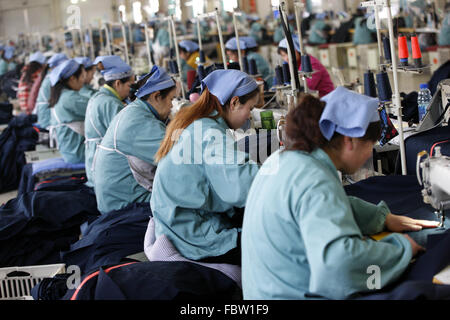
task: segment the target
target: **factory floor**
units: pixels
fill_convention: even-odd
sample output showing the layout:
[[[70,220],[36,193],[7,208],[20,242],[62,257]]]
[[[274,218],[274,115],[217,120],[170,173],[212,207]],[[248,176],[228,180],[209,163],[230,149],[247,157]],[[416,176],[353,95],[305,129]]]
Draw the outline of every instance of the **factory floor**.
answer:
[[[428,71],[422,74],[408,74],[400,72],[398,74],[399,91],[402,92],[408,93],[412,91],[418,91],[421,83],[426,83],[430,80],[431,76],[431,72]],[[351,69],[346,69],[342,71],[342,75],[346,83],[350,83],[355,82],[358,77],[362,81],[365,70]],[[0,206],[17,196],[17,190],[1,194],[0,195]],[[339,85],[339,81],[337,76],[333,74],[333,70],[329,69],[329,72],[335,85]],[[392,73],[389,73],[391,87],[394,92],[394,83],[392,77]]]

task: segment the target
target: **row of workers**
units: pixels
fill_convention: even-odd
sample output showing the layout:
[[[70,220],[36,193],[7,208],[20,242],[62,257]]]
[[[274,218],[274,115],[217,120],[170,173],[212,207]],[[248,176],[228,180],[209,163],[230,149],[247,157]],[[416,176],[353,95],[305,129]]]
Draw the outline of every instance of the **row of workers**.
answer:
[[[83,137],[69,125],[84,117],[86,152],[86,169],[96,194],[99,210],[104,213],[122,208],[133,202],[150,202],[157,237],[165,234],[184,257],[195,261],[241,264],[244,299],[285,298],[303,299],[311,297],[346,298],[356,293],[366,291],[367,265],[377,265],[383,270],[382,287],[398,279],[411,260],[422,248],[406,235],[395,233],[379,241],[371,240],[365,236],[387,230],[398,232],[438,226],[436,222],[420,221],[392,214],[384,202],[374,205],[357,198],[346,196],[337,172],[354,173],[371,156],[373,146],[380,136],[380,121],[377,110],[378,100],[338,87],[320,100],[308,95],[287,115],[286,150],[274,152],[262,166],[250,160],[247,154],[238,150],[229,130],[243,127],[258,99],[258,85],[252,77],[238,70],[215,70],[202,80],[202,95],[192,106],[182,108],[167,125],[177,84],[162,68],[156,66],[136,82],[131,68],[117,56],[98,57],[95,62],[108,83],[88,101],[78,92],[84,84],[84,67],[75,60],[66,60],[51,71],[51,123],[55,128],[62,156],[82,157],[77,148],[84,148]],[[125,107],[123,101],[133,89],[132,102]]]

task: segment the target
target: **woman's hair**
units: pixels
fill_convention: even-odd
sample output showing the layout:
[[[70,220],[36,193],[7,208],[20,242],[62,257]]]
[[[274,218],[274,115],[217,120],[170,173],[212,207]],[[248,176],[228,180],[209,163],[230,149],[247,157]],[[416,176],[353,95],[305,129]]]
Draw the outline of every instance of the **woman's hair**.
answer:
[[[286,124],[285,131],[286,133],[285,150],[297,150],[311,152],[317,148],[329,147],[334,148],[339,147],[342,141],[342,135],[335,132],[330,142],[322,134],[319,125],[319,121],[326,104],[318,99],[311,95],[307,94],[300,99],[298,106],[289,112],[286,118]],[[364,136],[358,139],[366,141],[376,141],[380,139],[381,135],[381,126],[380,122],[372,122],[369,125]]]
[[[69,87],[67,84],[68,80],[69,82],[70,77],[66,79],[61,81],[61,80],[56,83],[56,85],[51,87],[51,92],[49,102],[49,108],[51,108],[55,106],[59,100],[61,93],[64,88],[69,89]],[[76,72],[71,76],[77,77],[75,78],[79,78],[84,68],[81,64]]]
[[[286,55],[288,52],[286,48],[278,47],[277,49],[277,53],[280,54],[281,54],[281,52],[285,53]]]
[[[33,81],[33,77],[32,79],[33,74],[41,68],[42,68],[42,65],[39,63],[35,61],[33,61],[27,65],[24,71],[24,75],[23,80],[25,83],[32,83]]]
[[[119,80],[122,84],[127,82],[133,79],[131,78],[135,76],[128,76],[130,77],[121,78],[123,79],[119,79],[107,81],[106,80],[105,84],[111,87],[113,87],[113,86],[115,82],[115,81]]]
[[[165,136],[155,156],[155,161],[159,162],[163,157],[167,155],[181,134],[183,130],[195,121],[202,118],[207,118],[216,119],[223,116],[225,109],[229,107],[231,99],[222,106],[217,97],[210,93],[210,92],[206,86],[199,99],[191,106],[180,109],[174,118],[167,127]],[[245,104],[259,93],[259,87],[253,91],[245,95],[238,97],[241,104]],[[218,111],[217,115],[211,116],[212,111]]]
[[[178,44],[178,48],[180,52],[184,52],[184,53],[189,55],[192,53],[188,51],[184,48],[179,45]]]

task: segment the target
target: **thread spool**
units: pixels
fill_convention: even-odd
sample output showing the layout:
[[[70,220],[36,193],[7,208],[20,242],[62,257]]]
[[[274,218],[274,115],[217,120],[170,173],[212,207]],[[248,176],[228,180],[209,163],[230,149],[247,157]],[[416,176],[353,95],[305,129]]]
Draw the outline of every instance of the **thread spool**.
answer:
[[[252,75],[256,75],[258,71],[257,68],[256,61],[254,59],[250,59],[249,62],[249,74]]]
[[[309,73],[313,71],[312,68],[311,61],[309,55],[304,55],[302,56],[301,57],[301,71],[304,72]]]
[[[377,84],[379,100],[383,102],[386,101],[390,101],[392,98],[392,91],[388,75],[386,72],[382,71],[376,75]]]
[[[422,56],[420,47],[417,35],[415,34],[414,33],[411,37],[412,55],[413,60],[416,67],[422,67]]]
[[[178,66],[176,61],[174,59],[173,61],[173,66],[174,72],[172,73],[176,74],[180,73],[179,72]]]
[[[249,64],[248,59],[245,55],[243,58],[242,56],[243,66],[243,70],[245,73],[249,73]]]
[[[409,51],[408,50],[407,39],[405,35],[401,34],[400,34],[398,38],[398,45],[400,64],[402,66],[407,66],[408,64]]]
[[[284,84],[283,71],[282,67],[280,66],[276,66],[275,70],[276,80],[277,80],[277,84],[282,85]]]
[[[282,65],[283,79],[283,83],[285,84],[289,84],[291,80],[290,77],[290,73],[289,64],[285,63]]]
[[[168,63],[170,73],[174,74],[172,73],[174,73],[173,60],[169,60]]]
[[[204,64],[206,61],[205,54],[203,50],[200,50],[199,53],[199,59],[201,64]]]
[[[200,80],[201,82],[205,76],[205,72],[204,67],[203,65],[199,65],[197,68],[197,72]]]
[[[389,37],[383,37],[383,40],[384,56],[387,63],[391,63],[392,61],[391,50],[390,45],[390,41]]]
[[[368,72],[364,74],[364,94],[371,97],[375,97],[377,96],[376,89],[375,78],[373,73],[369,70],[368,71]]]

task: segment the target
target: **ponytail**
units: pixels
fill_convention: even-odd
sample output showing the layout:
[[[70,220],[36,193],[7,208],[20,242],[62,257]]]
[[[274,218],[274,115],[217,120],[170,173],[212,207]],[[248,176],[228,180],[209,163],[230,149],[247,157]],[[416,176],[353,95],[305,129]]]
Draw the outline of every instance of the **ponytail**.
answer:
[[[339,148],[342,141],[343,135],[335,132],[330,141],[325,138],[320,130],[319,123],[322,114],[325,107],[326,103],[311,95],[307,94],[301,98],[297,107],[290,111],[286,117],[286,133],[285,150],[296,150],[305,151],[309,153],[318,148],[328,147],[333,148]],[[364,141],[371,141],[375,142],[379,140],[381,136],[381,121],[368,123],[369,125],[364,136],[359,138]]]
[[[158,162],[169,153],[173,146],[178,140],[183,130],[195,121],[201,118],[208,118],[217,119],[223,115],[223,108],[218,99],[210,93],[207,87],[206,87],[198,100],[191,106],[180,109],[174,118],[169,124],[166,131],[166,134],[155,156],[155,161]],[[216,115],[211,117],[211,113],[216,110],[219,113]]]
[[[69,81],[70,77],[74,76],[77,78],[79,78],[84,68],[81,64],[80,66],[74,74],[68,78],[67,79],[58,81],[55,85],[51,87],[50,97],[49,102],[49,108],[51,108],[55,106],[58,102],[63,89],[70,89],[67,83]]]
[[[325,102],[323,102],[311,95],[304,95],[300,100],[298,106],[289,112],[286,118],[286,150],[299,150],[309,152],[313,151],[315,148],[320,147],[326,144],[326,139],[322,134],[319,127],[319,121],[325,106]]]
[[[167,127],[166,134],[162,142],[160,147],[155,156],[155,161],[158,162],[169,153],[173,146],[178,140],[183,130],[195,121],[202,118],[216,119],[223,116],[226,109],[230,105],[231,98],[222,106],[217,97],[210,93],[207,87],[205,87],[201,96],[192,106],[186,107],[181,109]],[[259,87],[251,92],[239,97],[239,103],[244,104],[254,97],[259,94]],[[215,116],[210,116],[214,111],[218,111]]]

